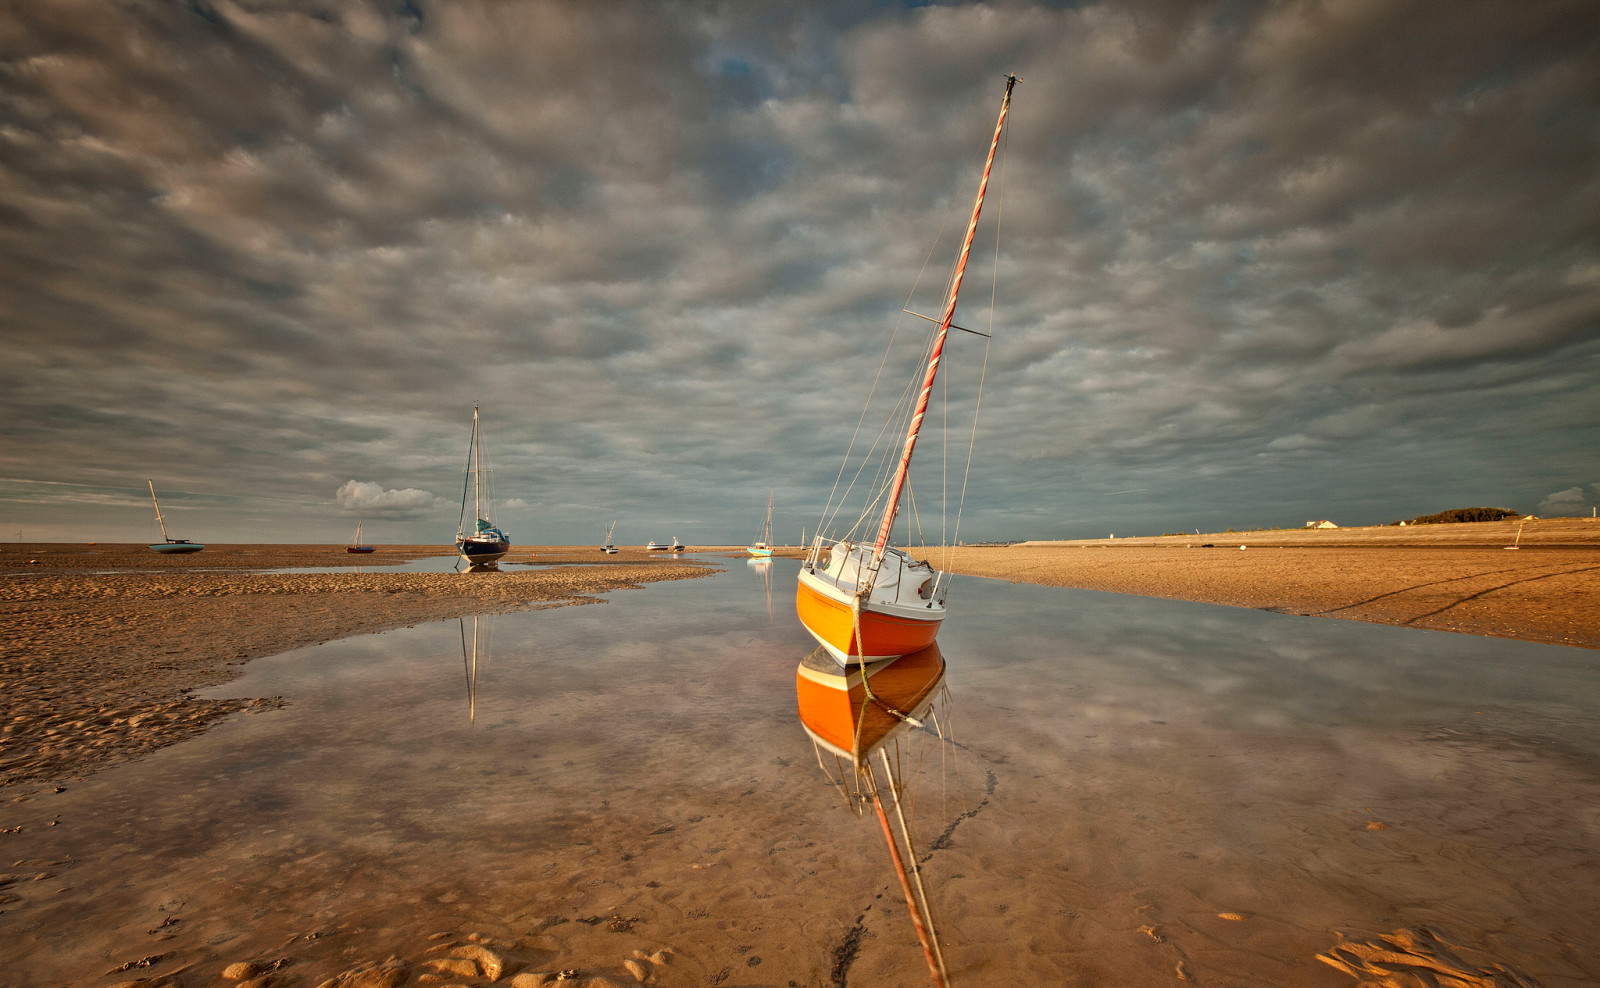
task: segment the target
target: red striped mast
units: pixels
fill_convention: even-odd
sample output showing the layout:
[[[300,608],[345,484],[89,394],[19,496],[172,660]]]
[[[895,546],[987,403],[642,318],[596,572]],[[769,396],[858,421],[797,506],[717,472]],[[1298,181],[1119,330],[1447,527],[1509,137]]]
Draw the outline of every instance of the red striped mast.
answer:
[[[920,394],[913,415],[875,544],[874,565],[882,559],[898,511],[900,499],[907,479],[912,455],[929,401],[942,352],[951,324],[1000,137],[1010,104],[1013,87],[1018,80],[1015,75],[1008,75],[1004,97],[948,297],[933,346]]]

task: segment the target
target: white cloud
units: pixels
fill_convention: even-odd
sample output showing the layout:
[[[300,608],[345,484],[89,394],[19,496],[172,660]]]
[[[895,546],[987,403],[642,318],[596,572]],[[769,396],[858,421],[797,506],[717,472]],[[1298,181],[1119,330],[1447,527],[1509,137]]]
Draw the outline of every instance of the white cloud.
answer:
[[[398,489],[384,489],[380,483],[356,481],[352,479],[339,488],[335,495],[340,508],[347,513],[358,513],[396,517],[416,515],[432,507],[438,500],[431,492],[414,488]]]
[[[1574,486],[1567,489],[1551,493],[1536,507],[1536,514],[1548,517],[1559,517],[1583,514],[1585,508],[1589,507],[1582,486]]]

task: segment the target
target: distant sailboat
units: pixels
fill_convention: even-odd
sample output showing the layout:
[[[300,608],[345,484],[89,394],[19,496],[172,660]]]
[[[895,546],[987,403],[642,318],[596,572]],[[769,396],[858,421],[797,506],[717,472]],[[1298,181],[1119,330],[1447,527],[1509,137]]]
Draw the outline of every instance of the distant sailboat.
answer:
[[[346,548],[347,553],[353,553],[366,554],[375,552],[375,547],[370,545],[365,545],[361,543],[362,522],[358,520],[358,526],[352,541]]]
[[[483,487],[483,473],[479,416],[479,407],[474,405],[473,426],[465,474],[461,518],[456,539],[458,554],[472,566],[482,566],[496,562],[508,553],[511,545],[509,537],[485,514],[493,515],[492,492],[486,509]],[[469,489],[472,495],[475,523],[470,532],[464,522]]]
[[[612,535],[616,523],[614,520],[607,532],[604,545],[601,547],[601,551],[607,554],[615,554],[618,552],[617,548],[614,544]]]
[[[1004,97],[962,246],[950,282],[941,319],[932,320],[938,327],[927,349],[927,363],[894,474],[873,504],[883,504],[874,537],[827,542],[820,527],[799,574],[796,603],[798,617],[807,630],[841,666],[903,656],[933,645],[946,613],[945,591],[940,572],[888,543],[907,484],[913,451],[926,413],[948,334],[953,324],[958,297],[1016,79],[1008,75]]]
[[[206,546],[186,539],[175,539],[168,536],[153,486],[153,480],[147,480],[158,523],[161,529],[164,541],[160,543],[149,544],[149,548],[161,554],[186,554],[202,551]]]
[[[771,524],[773,492],[769,490],[769,500],[763,532],[761,539],[750,546],[748,550],[749,554],[754,557],[771,557],[773,553],[771,543]]]

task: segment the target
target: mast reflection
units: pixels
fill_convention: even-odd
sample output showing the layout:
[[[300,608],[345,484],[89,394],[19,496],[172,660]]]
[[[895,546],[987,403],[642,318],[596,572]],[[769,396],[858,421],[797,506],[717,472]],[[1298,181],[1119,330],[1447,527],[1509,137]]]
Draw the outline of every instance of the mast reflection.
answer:
[[[469,713],[469,723],[475,723],[477,685],[480,657],[484,667],[488,666],[492,637],[493,615],[475,616],[458,618],[460,626],[463,664]],[[470,621],[470,635],[468,630]]]

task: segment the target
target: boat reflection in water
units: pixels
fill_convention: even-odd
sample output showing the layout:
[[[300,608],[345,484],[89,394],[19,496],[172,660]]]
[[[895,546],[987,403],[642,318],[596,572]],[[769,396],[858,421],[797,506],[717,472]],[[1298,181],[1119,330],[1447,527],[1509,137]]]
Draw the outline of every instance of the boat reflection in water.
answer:
[[[466,684],[469,718],[469,723],[475,723],[477,686],[480,658],[484,667],[488,666],[493,626],[493,615],[481,616],[474,615],[470,618],[463,617],[459,619],[461,632],[462,656]]]
[[[946,664],[937,642],[930,646],[894,659],[842,668],[825,647],[817,647],[798,665],[796,685],[800,722],[814,743],[819,765],[844,794],[852,810],[861,816],[870,802],[879,821],[935,986],[946,988],[948,980],[906,815],[901,743],[947,743],[949,691],[944,686]],[[881,796],[887,792],[900,830],[897,835],[892,827]],[[919,752],[912,764],[923,761]]]
[[[769,624],[773,621],[771,585],[771,577],[772,561],[770,557],[756,557],[748,560],[747,564],[750,569],[760,573],[762,577],[765,594]]]

